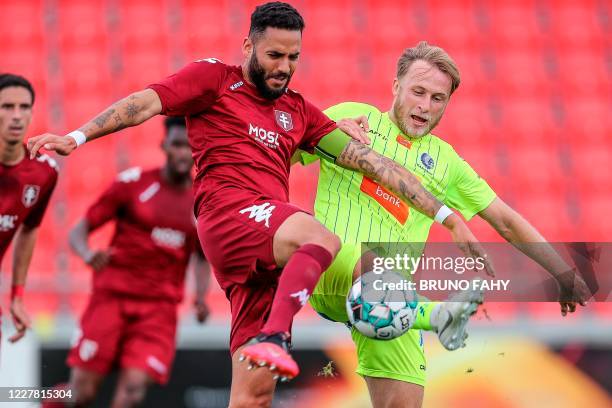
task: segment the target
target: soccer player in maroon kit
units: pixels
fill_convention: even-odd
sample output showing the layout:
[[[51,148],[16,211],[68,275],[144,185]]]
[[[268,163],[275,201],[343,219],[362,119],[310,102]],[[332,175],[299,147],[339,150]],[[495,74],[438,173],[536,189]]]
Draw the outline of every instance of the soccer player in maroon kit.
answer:
[[[136,406],[144,398],[147,385],[153,382],[163,384],[167,382],[175,352],[175,335],[177,323],[177,305],[182,300],[185,274],[190,258],[195,261],[197,319],[202,323],[208,314],[204,299],[209,272],[200,250],[193,212],[193,187],[190,173],[193,165],[184,119],[174,117],[165,120],[166,133],[162,146],[167,158],[164,167],[143,171],[139,168],[131,168],[120,173],[115,181],[88,210],[85,217],[72,230],[70,236],[71,247],[93,270],[93,292],[88,306],[82,317],[78,340],[74,343],[67,360],[72,369],[69,387],[75,394],[77,405],[82,406],[92,402],[105,375],[117,364],[121,370],[113,403],[114,407]],[[89,234],[109,221],[116,221],[115,231],[109,247],[103,250],[92,250],[87,242]]]
[[[29,144],[32,155],[42,148],[67,155],[83,143],[130,126],[135,126],[158,114],[187,117],[189,137],[197,170],[195,182],[198,232],[206,256],[213,266],[216,277],[231,304],[232,316],[230,343],[233,366],[230,406],[269,406],[278,377],[290,379],[300,371],[288,351],[291,325],[295,314],[304,306],[321,273],[327,269],[340,248],[340,240],[309,214],[288,203],[288,178],[291,156],[299,148],[309,151],[316,150],[324,157],[343,167],[361,172],[398,194],[410,206],[447,226],[454,240],[471,256],[485,256],[475,238],[460,218],[424,189],[416,177],[399,165],[349,137],[365,140],[366,129],[351,120],[333,122],[298,93],[287,88],[300,54],[303,19],[293,7],[285,3],[275,2],[258,6],[251,17],[251,27],[242,47],[245,62],[240,66],[229,66],[213,58],[196,61],[164,80],[117,102],[78,130],[64,136],[45,134],[32,139]],[[257,366],[267,366],[271,369],[250,371],[251,364],[240,363],[241,357],[248,359]]]
[[[0,264],[11,241],[15,238],[13,255],[11,301],[10,313],[17,331],[9,340],[14,343],[25,335],[26,329],[30,327],[30,319],[25,310],[22,298],[28,269],[33,253],[38,230],[57,181],[58,171],[55,161],[46,155],[29,156],[24,145],[24,138],[32,118],[32,112],[35,95],[33,88],[29,81],[20,76],[11,74],[0,74]]]

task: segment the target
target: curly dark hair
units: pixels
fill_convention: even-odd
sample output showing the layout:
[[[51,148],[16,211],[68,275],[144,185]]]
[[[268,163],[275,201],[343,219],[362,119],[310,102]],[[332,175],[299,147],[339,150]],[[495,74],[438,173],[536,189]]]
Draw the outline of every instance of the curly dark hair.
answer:
[[[32,106],[34,103],[35,97],[35,93],[33,87],[29,81],[25,78],[19,75],[12,74],[8,73],[0,74],[0,91],[6,88],[11,87],[22,87],[26,89],[30,92],[32,100]]]
[[[302,32],[305,26],[303,18],[295,8],[289,4],[281,2],[270,2],[256,7],[251,16],[251,23],[249,31],[249,37],[252,38],[259,36],[269,27],[289,30],[293,30]]]

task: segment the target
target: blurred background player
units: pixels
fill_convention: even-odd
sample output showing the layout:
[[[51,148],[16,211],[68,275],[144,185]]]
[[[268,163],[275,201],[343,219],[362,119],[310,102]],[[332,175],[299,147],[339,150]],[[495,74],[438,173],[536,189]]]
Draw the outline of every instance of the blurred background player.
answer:
[[[208,312],[204,299],[209,277],[209,267],[202,254],[197,237],[193,212],[193,189],[191,176],[192,162],[184,118],[166,118],[165,123],[165,136],[161,146],[166,156],[164,167],[143,171],[139,168],[130,168],[119,174],[116,180],[89,209],[86,215],[71,231],[70,242],[72,248],[93,270],[93,291],[89,304],[82,317],[78,337],[69,354],[67,362],[72,369],[69,387],[74,392],[77,405],[84,406],[92,402],[105,375],[116,365],[121,369],[113,401],[113,407],[129,407],[140,403],[145,396],[147,386],[153,382],[163,384],[168,381],[175,352],[175,336],[177,324],[177,307],[183,296],[185,273],[191,258],[196,279],[196,307],[197,319],[201,324],[207,318]],[[94,250],[88,244],[88,235],[109,221],[117,222],[113,237],[108,249]]]
[[[271,403],[277,379],[291,379],[300,372],[288,349],[293,318],[305,304],[321,273],[328,267],[340,248],[340,240],[313,217],[289,202],[288,180],[291,157],[298,147],[311,152],[315,145],[326,151],[330,160],[379,180],[420,211],[444,224],[456,241],[463,243],[470,256],[482,256],[475,238],[459,217],[428,193],[409,171],[348,137],[365,138],[365,131],[352,120],[337,125],[298,93],[287,89],[300,55],[304,22],[297,10],[287,3],[271,2],[257,7],[251,16],[251,27],[242,47],[243,61],[241,66],[227,65],[214,58],[200,59],[171,76],[119,101],[66,137],[47,133],[30,140],[31,154],[43,148],[67,155],[85,142],[143,122],[158,114],[188,117],[190,139],[197,168],[195,205],[198,216],[198,231],[204,251],[215,271],[215,275],[231,304],[232,322],[230,337],[230,350],[233,360],[231,406],[266,406]],[[256,366],[266,366],[270,369],[249,371],[254,366],[240,363],[246,357]]]
[[[57,181],[58,169],[55,161],[46,155],[37,155],[33,158],[26,154],[24,139],[32,118],[35,95],[33,88],[29,81],[23,77],[8,73],[0,75],[0,265],[9,245],[14,238],[12,273],[11,303],[10,312],[17,332],[8,339],[13,343],[24,337],[26,329],[30,327],[30,319],[24,308],[23,295],[28,270],[36,242],[38,230]]]
[[[333,119],[366,115],[369,121],[373,149],[400,163],[419,177],[426,188],[449,207],[458,209],[468,221],[477,214],[490,224],[501,236],[543,267],[557,280],[561,289],[561,314],[575,312],[577,302],[584,306],[590,293],[581,277],[562,259],[533,226],[499,198],[489,186],[451,146],[431,133],[441,119],[452,94],[459,87],[460,77],[456,64],[443,49],[420,42],[416,47],[406,49],[398,61],[391,110],[383,113],[373,106],[361,103],[342,103],[324,111]],[[331,320],[347,322],[345,300],[354,279],[368,267],[359,265],[361,242],[384,241],[414,243],[426,243],[432,224],[431,220],[412,210],[384,187],[364,176],[351,174],[322,160],[315,209],[317,218],[341,238],[344,245],[329,269],[324,273],[310,299],[314,309]],[[358,373],[365,377],[374,407],[419,407],[422,403],[426,364],[421,333],[414,329],[396,339],[385,341],[368,338],[352,328],[352,336],[358,352]],[[457,302],[429,302],[419,303],[416,323],[411,328],[436,331],[446,349],[454,350],[463,344],[466,319],[462,324],[457,317]],[[303,154],[303,162],[315,161],[317,156]],[[444,332],[450,327],[457,338]],[[419,251],[411,256],[421,256]],[[334,188],[329,190],[333,180]]]

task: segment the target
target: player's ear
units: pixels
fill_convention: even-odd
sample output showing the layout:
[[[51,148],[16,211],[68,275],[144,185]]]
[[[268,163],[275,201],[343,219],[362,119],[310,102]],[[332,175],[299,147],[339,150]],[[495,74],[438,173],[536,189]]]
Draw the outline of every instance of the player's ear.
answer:
[[[399,82],[398,78],[394,78],[392,86],[392,92],[393,96],[397,96],[399,92]]]
[[[250,37],[245,37],[243,41],[242,49],[243,55],[246,58],[250,58],[251,55],[253,51],[254,45]]]

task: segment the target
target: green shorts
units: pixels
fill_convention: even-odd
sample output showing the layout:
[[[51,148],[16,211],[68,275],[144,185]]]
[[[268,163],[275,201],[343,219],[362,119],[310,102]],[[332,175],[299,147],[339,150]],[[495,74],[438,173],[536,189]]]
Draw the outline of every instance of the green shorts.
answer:
[[[357,373],[363,376],[394,379],[424,386],[426,369],[422,335],[420,330],[410,330],[405,334],[393,340],[379,340],[368,338],[352,328],[351,335],[357,349],[358,361]],[[338,322],[347,323],[348,319],[345,303],[347,295],[352,285],[352,278],[353,270],[360,256],[360,245],[343,245],[341,250],[330,267],[325,271],[314,290],[309,300],[312,307],[321,315],[329,320]]]

